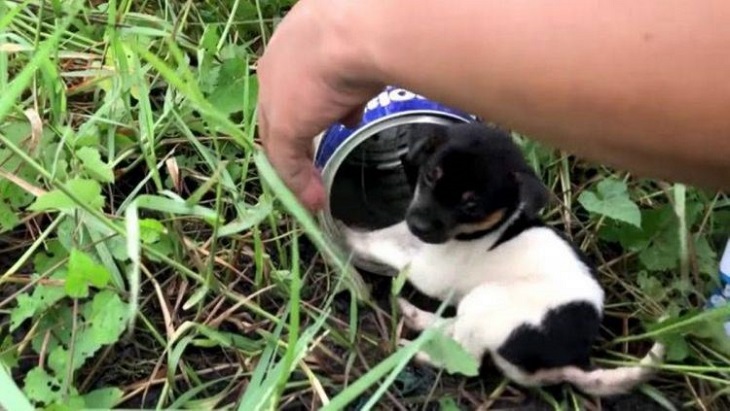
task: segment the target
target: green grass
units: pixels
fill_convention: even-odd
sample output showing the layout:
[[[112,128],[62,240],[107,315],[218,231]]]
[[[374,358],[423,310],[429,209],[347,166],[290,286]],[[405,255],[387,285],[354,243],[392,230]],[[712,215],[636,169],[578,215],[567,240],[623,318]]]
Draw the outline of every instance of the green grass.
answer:
[[[401,333],[397,317],[381,303],[389,298],[390,285],[379,295],[366,284],[378,280],[354,275],[308,214],[299,207],[255,145],[256,61],[272,31],[272,25],[291,5],[286,1],[0,1],[0,355],[0,409],[156,408],[229,409],[466,409],[500,407],[532,398],[550,407],[568,409],[596,406],[597,401],[568,390],[563,399],[518,388],[497,374],[485,381],[413,366],[408,362],[417,346],[395,349]],[[598,263],[608,302],[602,340],[596,345],[596,363],[613,366],[633,362],[655,337],[670,344],[670,360],[641,395],[658,404],[671,400],[679,409],[728,409],[730,341],[722,335],[721,322],[728,312],[706,312],[701,309],[716,280],[717,255],[728,234],[730,200],[724,195],[642,179],[579,161],[520,137],[525,153],[553,191],[556,200],[544,216],[565,232]],[[418,345],[439,344],[434,331],[418,338]]]

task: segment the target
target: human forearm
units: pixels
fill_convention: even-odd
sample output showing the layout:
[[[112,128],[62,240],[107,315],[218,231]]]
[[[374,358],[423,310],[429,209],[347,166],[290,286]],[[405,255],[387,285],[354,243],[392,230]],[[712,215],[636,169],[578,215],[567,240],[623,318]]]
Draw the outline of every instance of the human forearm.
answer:
[[[380,81],[398,84],[434,98],[464,108],[547,143],[585,157],[651,176],[680,180],[717,188],[730,188],[730,25],[730,3],[719,1],[646,0],[642,1],[585,2],[578,0],[514,2],[478,0],[462,0],[456,3],[439,0],[375,0],[352,3],[354,19],[352,27],[362,39]]]
[[[258,104],[259,136],[270,160],[287,185],[312,210],[320,208],[327,200],[320,176],[312,164],[312,138],[332,123],[356,112],[385,85],[394,84],[475,113],[548,144],[598,162],[634,171],[644,176],[688,182],[711,188],[730,189],[730,40],[730,4],[724,0],[620,0],[597,2],[578,0],[461,0],[454,2],[442,0],[299,0],[277,29],[258,63],[259,97]]]

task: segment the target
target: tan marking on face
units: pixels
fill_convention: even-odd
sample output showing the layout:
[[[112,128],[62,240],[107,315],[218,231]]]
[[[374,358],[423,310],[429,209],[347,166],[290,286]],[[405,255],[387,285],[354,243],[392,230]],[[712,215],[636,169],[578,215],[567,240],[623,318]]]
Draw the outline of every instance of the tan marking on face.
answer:
[[[497,224],[503,220],[505,215],[506,211],[505,209],[500,209],[489,215],[485,219],[478,223],[464,224],[460,225],[457,230],[459,234],[470,234],[475,232],[484,231],[493,228]]]

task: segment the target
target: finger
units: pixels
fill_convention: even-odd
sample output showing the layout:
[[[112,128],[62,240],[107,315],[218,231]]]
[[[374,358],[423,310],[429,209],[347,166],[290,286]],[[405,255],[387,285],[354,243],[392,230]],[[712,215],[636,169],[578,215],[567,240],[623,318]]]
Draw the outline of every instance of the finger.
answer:
[[[260,103],[259,103],[257,111],[257,135],[259,140],[265,149],[266,146],[266,142],[268,139],[268,122],[266,114],[266,111]]]
[[[326,195],[323,183],[319,171],[310,163],[308,167],[310,177],[305,184],[305,187],[300,196],[303,205],[313,212],[321,210],[325,205],[326,199]]]
[[[319,172],[311,162],[305,160],[301,160],[296,162],[288,161],[285,166],[280,167],[280,174],[285,183],[303,205],[311,212],[315,212],[320,210],[324,207],[325,201],[325,191],[321,176]]]
[[[302,145],[303,140],[280,138],[269,139],[264,149],[268,158],[280,177],[303,205],[311,211],[318,211],[325,205],[325,192],[320,173],[313,164],[311,156],[311,148],[308,144]]]

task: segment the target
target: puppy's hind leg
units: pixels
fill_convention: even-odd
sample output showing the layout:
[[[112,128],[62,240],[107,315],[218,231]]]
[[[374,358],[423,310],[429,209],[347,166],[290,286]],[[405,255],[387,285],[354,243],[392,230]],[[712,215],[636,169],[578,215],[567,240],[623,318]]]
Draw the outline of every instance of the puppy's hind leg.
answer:
[[[384,264],[399,270],[404,269],[411,261],[420,248],[420,244],[416,237],[411,234],[406,224],[402,222],[382,229],[371,231],[357,231],[342,224],[338,225],[347,245],[355,255],[361,258]]]
[[[453,338],[463,349],[480,364],[484,355],[496,351],[518,326],[524,322],[523,314],[519,311],[519,306],[515,307],[516,296],[513,288],[496,284],[483,284],[473,290],[462,299],[458,305],[457,314],[448,328],[448,336]],[[433,320],[434,316],[429,318],[422,311],[410,314],[415,325],[422,325]],[[416,357],[417,361],[427,363],[437,368],[442,368],[437,358],[432,359],[424,353],[419,353]],[[408,312],[410,307],[406,306],[404,311]]]

